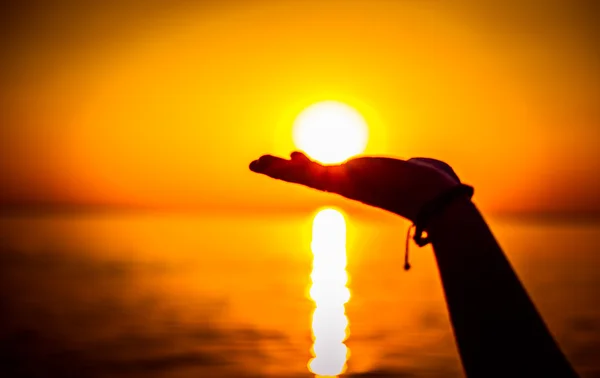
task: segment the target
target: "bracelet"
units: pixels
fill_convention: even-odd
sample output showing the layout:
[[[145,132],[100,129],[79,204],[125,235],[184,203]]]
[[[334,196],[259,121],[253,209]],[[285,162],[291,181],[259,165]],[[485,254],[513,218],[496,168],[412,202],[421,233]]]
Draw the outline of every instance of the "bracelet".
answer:
[[[429,236],[422,236],[431,219],[435,215],[440,212],[457,199],[461,197],[466,197],[470,200],[474,193],[474,188],[471,186],[463,184],[459,184],[435,198],[431,201],[424,205],[418,214],[415,221],[411,227],[409,227],[406,240],[405,261],[404,269],[409,271],[410,267],[408,258],[410,233],[411,229],[415,229],[413,239],[419,247],[423,247],[431,242]]]

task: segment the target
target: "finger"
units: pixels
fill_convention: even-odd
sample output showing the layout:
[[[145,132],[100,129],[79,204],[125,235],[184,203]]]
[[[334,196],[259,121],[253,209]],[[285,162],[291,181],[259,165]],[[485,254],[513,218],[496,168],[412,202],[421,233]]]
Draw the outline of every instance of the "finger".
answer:
[[[340,166],[324,166],[309,159],[303,153],[297,152],[293,152],[290,160],[288,160],[269,155],[265,155],[250,164],[250,169],[255,172],[266,175],[270,177],[292,183],[296,183],[320,190],[333,192],[337,192],[341,186],[340,172],[343,168]]]
[[[291,160],[298,161],[309,162],[311,161],[304,153],[297,151],[295,151],[290,154]]]
[[[275,156],[269,155],[262,155],[259,159],[252,162],[249,167],[252,172],[261,173],[265,174],[267,169],[268,170],[271,168],[273,164],[282,164],[280,163],[288,160],[286,160]]]
[[[250,168],[253,172],[264,174],[273,178],[295,183],[307,184],[307,174],[309,170],[309,165],[314,163],[307,159],[306,160],[300,159],[288,160],[278,157],[270,155],[265,155],[250,164]]]

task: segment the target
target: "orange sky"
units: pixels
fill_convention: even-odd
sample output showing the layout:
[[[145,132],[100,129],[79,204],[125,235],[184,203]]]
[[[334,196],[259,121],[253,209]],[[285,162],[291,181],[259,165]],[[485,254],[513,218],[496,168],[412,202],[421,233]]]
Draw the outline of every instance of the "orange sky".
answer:
[[[400,157],[429,156],[448,161],[465,181],[475,185],[477,202],[489,211],[600,211],[600,106],[600,33],[595,23],[600,10],[577,1],[532,2],[500,1],[494,6],[466,2],[402,1],[231,1],[199,2],[120,1],[96,5],[62,0],[54,3],[30,2],[3,5],[0,141],[1,205],[5,207],[47,204],[116,205],[203,210],[298,209],[331,202],[329,196],[271,181],[249,172],[247,163],[264,153],[287,154],[293,147],[291,137],[292,120],[303,107],[324,99],[340,100],[357,108],[368,120],[371,136],[366,153]]]

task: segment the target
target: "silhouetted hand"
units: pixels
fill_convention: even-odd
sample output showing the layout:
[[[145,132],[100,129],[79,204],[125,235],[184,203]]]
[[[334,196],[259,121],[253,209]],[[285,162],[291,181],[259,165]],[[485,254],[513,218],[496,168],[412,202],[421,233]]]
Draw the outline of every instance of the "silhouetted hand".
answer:
[[[292,152],[290,160],[268,155],[264,155],[250,164],[250,170],[277,179],[306,186],[320,190],[339,194],[345,197],[398,214],[414,222],[417,215],[422,206],[449,189],[459,184],[460,180],[449,165],[438,160],[426,158],[413,158],[407,161],[381,157],[360,157],[351,159],[340,165],[322,165],[311,160],[301,152]]]

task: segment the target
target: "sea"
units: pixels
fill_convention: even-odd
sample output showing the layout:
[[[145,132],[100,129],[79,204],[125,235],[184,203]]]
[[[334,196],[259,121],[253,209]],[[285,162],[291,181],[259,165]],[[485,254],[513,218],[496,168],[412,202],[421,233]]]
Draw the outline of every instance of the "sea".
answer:
[[[314,289],[316,256],[314,213],[274,214],[188,214],[94,212],[86,213],[16,214],[0,216],[0,377],[311,377],[316,376],[365,377],[463,377],[432,249],[411,246],[411,270],[403,271],[405,238],[408,224],[393,217],[363,218],[344,214],[343,255],[336,260],[339,290]],[[600,222],[490,217],[489,224],[559,345],[582,377],[600,377]],[[330,293],[332,316],[315,316],[319,291]],[[310,363],[319,357],[320,367]],[[318,253],[327,254],[326,246]],[[327,276],[327,267],[320,274]]]

